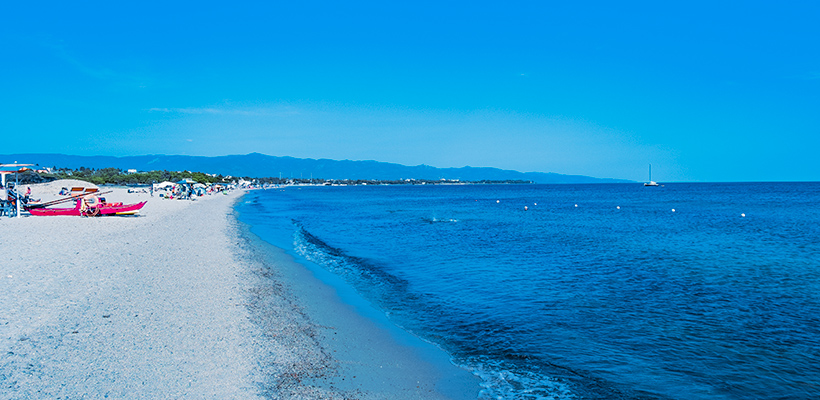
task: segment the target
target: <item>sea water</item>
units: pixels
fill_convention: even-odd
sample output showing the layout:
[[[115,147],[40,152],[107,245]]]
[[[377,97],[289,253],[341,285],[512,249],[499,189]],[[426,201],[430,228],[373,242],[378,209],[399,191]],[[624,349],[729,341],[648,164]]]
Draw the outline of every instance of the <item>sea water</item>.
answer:
[[[820,399],[820,183],[738,183],[734,184],[667,184],[663,187],[644,187],[640,184],[293,187],[250,192],[238,206],[241,218],[266,240],[341,277],[397,325],[443,348],[454,361],[482,378],[481,399]]]

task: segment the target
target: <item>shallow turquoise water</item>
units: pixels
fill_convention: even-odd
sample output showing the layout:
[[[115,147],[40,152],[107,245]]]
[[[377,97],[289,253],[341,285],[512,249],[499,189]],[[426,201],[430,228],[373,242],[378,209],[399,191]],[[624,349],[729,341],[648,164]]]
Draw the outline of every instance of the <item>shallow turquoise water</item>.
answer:
[[[300,187],[251,192],[238,207],[243,221],[259,228],[261,238],[337,273],[400,326],[442,346],[458,362],[484,378],[483,399],[598,398],[749,399],[820,398],[820,183],[740,183],[736,184],[669,184],[661,188],[646,188],[637,184],[591,185],[513,185],[353,187]]]

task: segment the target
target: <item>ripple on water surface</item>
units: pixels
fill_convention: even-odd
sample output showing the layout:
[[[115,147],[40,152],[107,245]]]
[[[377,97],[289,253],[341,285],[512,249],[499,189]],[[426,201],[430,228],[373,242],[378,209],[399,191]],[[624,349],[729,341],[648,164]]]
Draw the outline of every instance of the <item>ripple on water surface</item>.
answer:
[[[343,277],[399,325],[441,346],[484,380],[483,398],[526,399],[609,398],[741,399],[820,398],[820,319],[820,243],[819,184],[669,184],[662,188],[647,188],[637,185],[562,185],[311,188],[252,194],[258,203],[243,205],[248,223],[269,225],[267,240],[291,250]]]

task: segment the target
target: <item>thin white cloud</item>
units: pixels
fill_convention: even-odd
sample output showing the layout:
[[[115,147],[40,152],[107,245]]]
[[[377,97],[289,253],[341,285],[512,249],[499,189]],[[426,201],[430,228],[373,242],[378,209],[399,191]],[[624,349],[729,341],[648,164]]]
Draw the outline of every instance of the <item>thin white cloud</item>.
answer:
[[[231,109],[207,107],[202,107],[198,108],[194,107],[182,108],[159,108],[155,107],[148,110],[150,112],[174,113],[179,114],[204,115],[245,115],[249,116],[256,115],[263,115],[264,113],[258,111],[238,109]]]
[[[278,116],[297,115],[302,114],[298,111],[290,108],[281,108],[277,107],[269,108],[238,108],[216,107],[190,107],[176,108],[154,107],[147,110],[150,112],[157,112],[173,114],[202,115],[228,115],[251,116]]]
[[[62,42],[47,39],[45,40],[40,39],[40,43],[44,46],[51,49],[57,57],[72,66],[81,73],[96,79],[121,83],[142,88],[148,87],[146,83],[151,80],[143,76],[121,72],[106,67],[94,66],[90,66],[72,54]]]
[[[813,71],[811,72],[806,72],[804,73],[787,76],[783,77],[786,79],[797,80],[820,80],[820,71]]]

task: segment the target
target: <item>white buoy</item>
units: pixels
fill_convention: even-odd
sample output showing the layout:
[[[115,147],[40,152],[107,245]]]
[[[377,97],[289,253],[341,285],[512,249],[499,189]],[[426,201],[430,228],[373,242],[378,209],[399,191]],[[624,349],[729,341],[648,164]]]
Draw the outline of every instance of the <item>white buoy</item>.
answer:
[[[537,206],[537,203],[534,203],[535,206]]]
[[[495,201],[498,203],[500,203],[500,200]]]
[[[615,207],[618,209],[620,209],[620,206]]]
[[[524,208],[526,212],[528,209],[528,207],[526,206]]]
[[[745,213],[743,213],[742,212],[741,217],[745,217]]]
[[[573,206],[578,207],[578,205],[576,204]]]
[[[677,210],[673,209],[670,211],[674,212]]]

